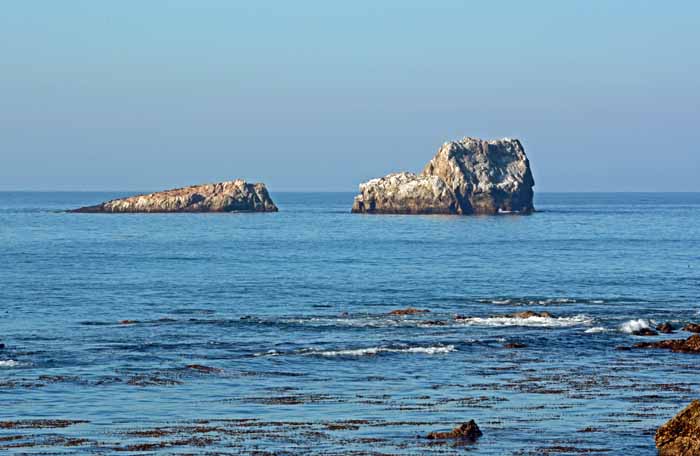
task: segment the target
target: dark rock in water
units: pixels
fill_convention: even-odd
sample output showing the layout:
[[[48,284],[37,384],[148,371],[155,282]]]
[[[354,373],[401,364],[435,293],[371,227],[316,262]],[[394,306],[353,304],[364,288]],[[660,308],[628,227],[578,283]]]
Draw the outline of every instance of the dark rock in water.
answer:
[[[655,329],[661,333],[669,334],[674,332],[674,327],[668,322],[667,322],[659,324]]]
[[[655,436],[655,440],[660,456],[696,456],[700,455],[700,401],[695,400],[673,418],[658,429]]]
[[[513,342],[509,343],[507,343],[502,346],[505,348],[512,349],[516,349],[523,348],[527,347],[527,345],[523,343]]]
[[[425,321],[422,321],[421,324],[431,326],[446,326],[448,323],[446,321],[442,320],[429,320]]]
[[[635,344],[633,348],[656,348],[667,349],[679,353],[685,353],[700,354],[700,335],[694,335],[684,340],[683,339],[667,340],[656,342],[644,342]]]
[[[186,370],[187,369],[203,373],[217,373],[222,371],[221,369],[213,367],[203,365],[195,364],[185,366]]]
[[[71,212],[86,213],[155,213],[178,212],[274,212],[278,210],[272,201],[264,184],[249,184],[240,179],[232,181],[213,184],[200,185],[114,200],[102,203],[98,205],[80,208]]]
[[[433,440],[444,439],[462,439],[474,441],[483,435],[483,434],[474,420],[470,420],[468,423],[464,423],[449,432],[432,432],[427,435],[427,439]]]
[[[681,329],[684,331],[696,333],[700,333],[700,324],[692,323],[690,323],[686,325]]]
[[[355,199],[351,212],[358,213],[447,214],[482,214],[517,213],[525,214],[533,212],[533,190],[534,182],[529,163],[522,146],[518,140],[505,138],[500,140],[487,141],[467,137],[460,141],[454,141],[443,144],[436,155],[426,166],[420,175],[409,173],[395,173],[360,184],[360,194]]]
[[[638,336],[657,336],[658,332],[650,328],[641,328],[632,332],[633,335]]]
[[[537,312],[529,310],[528,311],[518,312],[511,314],[505,315],[508,317],[514,318],[527,319],[532,317],[549,318],[554,318],[553,315],[548,312]]]
[[[0,343],[0,349],[4,349],[6,347],[4,343]]]
[[[409,308],[392,310],[389,314],[390,315],[413,315],[418,314],[429,313],[430,311],[426,309],[420,309],[409,307],[407,307]]]

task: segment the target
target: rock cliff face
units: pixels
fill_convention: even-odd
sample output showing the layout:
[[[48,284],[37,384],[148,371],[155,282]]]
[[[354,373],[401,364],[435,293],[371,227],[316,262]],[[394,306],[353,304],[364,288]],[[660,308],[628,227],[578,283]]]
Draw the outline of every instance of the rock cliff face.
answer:
[[[695,456],[700,455],[700,401],[694,401],[669,421],[658,429],[656,433],[655,440],[660,456]]]
[[[506,139],[488,141],[467,137],[462,140],[445,143],[420,174],[404,173],[391,174],[383,178],[371,180],[360,185],[360,194],[355,199],[352,212],[424,214],[439,213],[464,214],[532,213],[533,209],[533,191],[534,181],[524,149],[518,140]]]
[[[227,182],[192,186],[183,188],[113,200],[94,206],[83,207],[72,211],[83,213],[152,213],[175,212],[273,212],[278,210],[270,197],[264,184],[260,183],[250,184],[241,179]]]
[[[453,191],[458,201],[459,214],[495,214],[499,212],[511,212],[528,213],[533,211],[533,191],[534,181],[527,158],[521,144],[518,140],[505,139],[488,141],[465,137],[463,140],[445,143],[423,171],[423,175],[433,175],[441,177]]]

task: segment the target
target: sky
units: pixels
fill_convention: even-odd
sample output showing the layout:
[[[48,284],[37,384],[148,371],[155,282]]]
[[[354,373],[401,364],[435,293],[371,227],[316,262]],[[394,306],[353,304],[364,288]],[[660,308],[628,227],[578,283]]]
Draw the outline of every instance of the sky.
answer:
[[[361,181],[402,170],[419,172],[443,142],[469,136],[485,138],[519,137],[530,159],[538,191],[700,191],[700,1],[395,1],[355,0],[351,2],[308,1],[120,0],[115,2],[26,0],[4,3],[0,17],[0,190],[152,190],[239,178],[265,182],[271,191],[354,191]]]

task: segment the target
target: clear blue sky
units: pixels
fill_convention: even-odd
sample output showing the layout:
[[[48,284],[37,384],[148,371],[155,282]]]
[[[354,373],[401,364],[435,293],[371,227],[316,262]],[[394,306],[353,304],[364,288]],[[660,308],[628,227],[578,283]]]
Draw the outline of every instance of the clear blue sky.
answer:
[[[360,181],[398,170],[419,171],[443,141],[463,136],[520,138],[529,153],[539,191],[700,191],[700,1],[364,1],[164,1],[24,0],[4,3],[0,17],[0,190],[149,190],[239,177],[266,182],[272,191],[354,191]]]

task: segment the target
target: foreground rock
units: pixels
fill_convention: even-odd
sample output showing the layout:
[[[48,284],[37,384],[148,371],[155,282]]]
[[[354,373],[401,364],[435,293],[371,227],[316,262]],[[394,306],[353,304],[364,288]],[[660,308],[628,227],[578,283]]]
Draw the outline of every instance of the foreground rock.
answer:
[[[250,184],[241,179],[232,181],[212,184],[199,185],[109,201],[95,206],[90,206],[77,209],[71,212],[86,213],[155,213],[178,212],[277,212],[277,208],[271,199],[264,184],[260,183]]]
[[[695,400],[688,406],[669,421],[658,429],[655,437],[656,445],[659,451],[659,456],[695,456],[700,455],[700,401]]]
[[[529,213],[533,211],[533,191],[534,181],[524,149],[518,140],[508,138],[490,141],[467,137],[462,140],[445,143],[420,174],[404,173],[391,174],[383,178],[374,179],[360,185],[360,194],[355,199],[351,212],[360,213],[443,214],[474,214]]]
[[[638,343],[633,346],[636,348],[654,348],[667,349],[673,352],[682,353],[700,354],[700,335],[694,335],[686,339],[667,340],[656,342],[648,342]]]
[[[464,423],[449,432],[432,432],[427,435],[427,439],[433,440],[450,439],[461,439],[474,441],[483,435],[483,434],[474,420],[470,420],[468,423]]]

